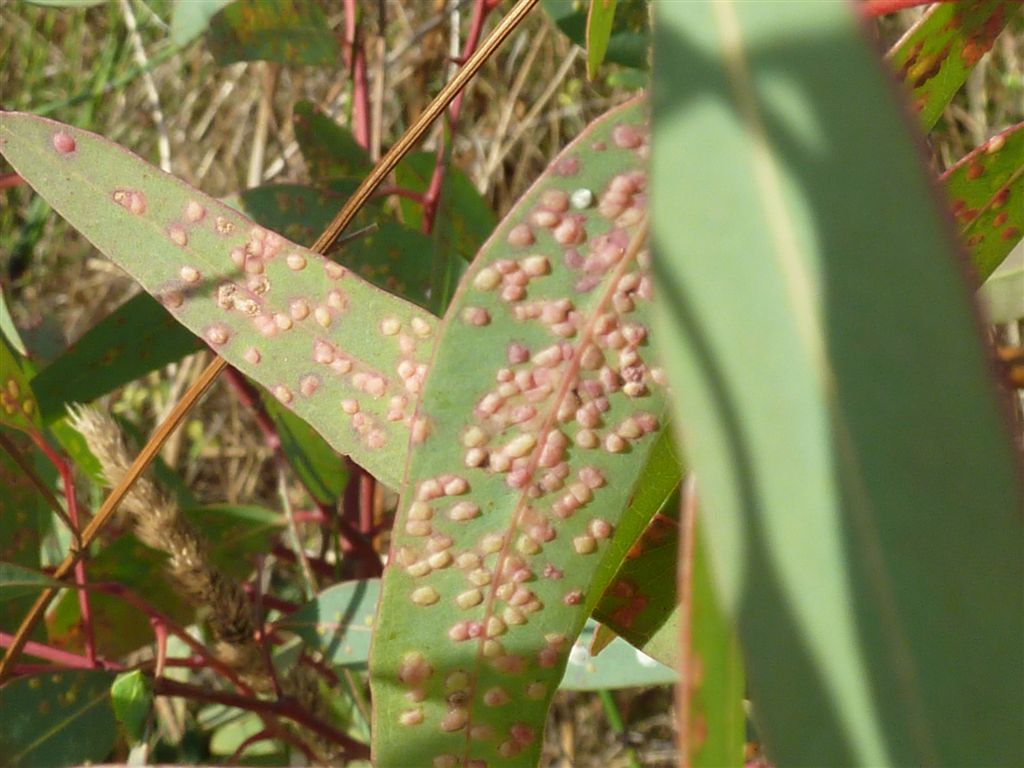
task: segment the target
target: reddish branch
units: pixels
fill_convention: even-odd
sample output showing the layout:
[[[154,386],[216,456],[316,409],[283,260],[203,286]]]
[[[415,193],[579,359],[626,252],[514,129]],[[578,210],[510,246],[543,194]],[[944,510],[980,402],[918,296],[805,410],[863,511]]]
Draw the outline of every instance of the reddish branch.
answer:
[[[0,174],[0,189],[12,188],[21,185],[25,184],[25,180],[16,173]]]
[[[865,0],[859,4],[858,9],[863,16],[870,17],[876,17],[894,13],[901,10],[923,5],[929,5],[935,2],[953,2],[957,0]]]
[[[79,540],[80,528],[74,479],[71,467],[58,452],[52,449],[41,434],[33,432],[31,436],[36,445],[41,449],[61,477],[65,499],[67,518],[72,528],[71,533],[75,541]],[[90,604],[86,588],[88,583],[86,569],[85,556],[74,565],[74,579],[78,589],[78,597],[80,612],[80,623],[83,633],[87,657],[95,665],[97,661],[94,629]]]
[[[99,668],[117,670],[125,669],[120,664],[102,659],[90,660],[89,658],[42,643],[28,640],[24,648],[24,653],[39,659],[53,662],[64,668],[81,669]],[[8,648],[13,641],[14,636],[5,632],[0,632],[0,648]],[[27,668],[33,668],[42,665],[19,665],[17,669],[19,674],[25,674]],[[54,671],[52,666],[46,665],[43,671]]]
[[[445,161],[446,151],[445,141],[440,141],[437,150],[434,169],[424,199],[422,228],[425,234],[430,234],[434,227],[444,179],[447,168]],[[497,4],[494,0],[476,0],[470,25],[470,29],[460,57],[461,62],[467,60],[476,49],[479,43],[487,16],[493,11]],[[453,137],[458,122],[465,91],[461,91],[453,100],[448,111],[448,131]]]
[[[353,739],[312,715],[294,701],[287,699],[272,701],[247,697],[220,691],[212,691],[164,678],[156,678],[153,682],[154,693],[158,695],[175,696],[213,703],[291,720],[328,741],[343,748],[347,756],[353,759],[368,759],[370,754],[367,746]]]

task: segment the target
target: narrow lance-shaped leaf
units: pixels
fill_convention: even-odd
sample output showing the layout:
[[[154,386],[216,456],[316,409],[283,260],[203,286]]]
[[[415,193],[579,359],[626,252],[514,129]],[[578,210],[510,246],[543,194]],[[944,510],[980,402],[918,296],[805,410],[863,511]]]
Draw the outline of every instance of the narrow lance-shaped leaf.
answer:
[[[942,176],[953,210],[980,281],[986,280],[1024,236],[1024,122],[998,134],[960,160]]]
[[[851,3],[745,3],[723,0],[713,3],[664,3],[658,7],[652,197],[660,337],[688,460],[699,478],[705,531],[724,610],[737,620],[754,710],[770,759],[781,765],[1015,765],[1024,763],[1020,715],[1024,710],[1024,659],[1020,652],[1020,607],[1024,602],[1020,473],[954,243],[882,66],[860,30]]]
[[[490,766],[535,764],[539,759],[545,716],[575,638],[615,569],[604,565],[611,537],[662,427],[661,371],[654,366],[648,336],[650,289],[645,223],[647,132],[644,103],[633,102],[599,120],[559,156],[495,232],[469,270],[446,315],[444,331],[419,409],[429,436],[411,451],[371,656],[375,758],[380,768],[425,764],[454,767],[480,760]]]
[[[925,131],[932,128],[976,64],[990,48],[1011,17],[1021,11],[1018,0],[968,0],[964,2],[938,2],[901,39],[888,54],[891,64],[911,90],[911,105],[917,111]]]
[[[654,448],[636,490],[610,543],[610,548],[615,554],[607,559],[606,564],[617,569],[594,611],[594,617],[639,649],[669,666],[678,669],[678,603],[675,582],[665,575],[675,573],[679,539],[677,490],[681,476],[681,464],[667,431]]]
[[[586,31],[587,73],[588,79],[592,80],[596,78],[598,70],[605,57],[612,31],[615,16],[616,0],[590,0]]]
[[[39,193],[102,251],[130,273],[174,315],[228,361],[265,387],[314,427],[339,451],[348,455],[388,485],[398,485],[411,434],[414,441],[423,437],[423,427],[413,424],[412,408],[425,376],[433,344],[435,320],[423,310],[370,285],[344,267],[257,226],[232,209],[152,167],[130,153],[93,134],[31,115],[4,112],[0,118],[0,151]]]

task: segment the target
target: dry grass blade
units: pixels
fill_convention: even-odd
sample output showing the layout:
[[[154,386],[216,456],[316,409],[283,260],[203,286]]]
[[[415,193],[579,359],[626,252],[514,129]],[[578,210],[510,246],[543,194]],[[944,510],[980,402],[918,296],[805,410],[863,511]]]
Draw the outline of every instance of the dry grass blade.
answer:
[[[424,111],[373,169],[313,246],[313,250],[323,254],[331,247],[375,189],[419,140],[430,126],[509,35],[534,7],[539,0],[519,0],[452,79],[431,102]],[[132,486],[190,410],[228,364],[218,356],[210,363],[160,426],[137,457],[122,481],[110,494],[94,518],[82,533],[80,545],[73,549],[53,574],[56,579],[64,578],[98,534]],[[29,635],[57,593],[57,588],[49,588],[43,591],[21,623],[9,648],[0,663],[0,682],[8,676]]]

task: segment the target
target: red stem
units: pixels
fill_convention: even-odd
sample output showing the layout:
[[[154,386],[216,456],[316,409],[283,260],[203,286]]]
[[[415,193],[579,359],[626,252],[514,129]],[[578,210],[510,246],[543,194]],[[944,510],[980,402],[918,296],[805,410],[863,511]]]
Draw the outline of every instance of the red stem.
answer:
[[[370,116],[366,59],[359,28],[356,0],[344,0],[345,26],[345,34],[348,51],[348,61],[353,84],[352,123],[354,139],[365,149],[369,149],[370,127]]]
[[[25,180],[17,173],[6,174],[0,175],[0,189],[11,188],[25,184]]]
[[[369,750],[366,745],[358,742],[307,712],[295,702],[288,699],[273,701],[246,697],[219,691],[210,691],[164,678],[156,678],[153,682],[154,693],[158,695],[175,696],[220,704],[245,710],[289,719],[335,744],[340,745],[351,759],[369,759]]]
[[[425,234],[430,234],[435,224],[439,200],[447,167],[445,160],[446,143],[443,139],[438,146],[433,172],[426,192],[424,196],[422,229]],[[476,49],[482,35],[483,27],[487,17],[497,5],[489,0],[476,0],[470,25],[470,29],[460,57],[463,62],[469,58]],[[460,113],[465,91],[461,91],[453,100],[448,111],[448,131],[454,135]]]
[[[159,621],[167,631],[181,639],[185,644],[204,659],[209,666],[231,682],[241,692],[250,695],[255,695],[251,688],[240,679],[236,672],[218,659],[213,653],[167,616],[119,583],[109,583],[103,582],[91,585],[91,588],[114,596],[135,607],[153,620]]]
[[[98,668],[120,670],[126,668],[118,663],[101,659],[95,660],[39,642],[27,641],[24,650],[25,654],[36,658],[54,662],[66,668],[83,669]],[[10,647],[14,636],[4,632],[0,632],[0,647],[5,648]],[[47,665],[45,671],[52,671],[54,667]]]
[[[72,527],[72,535],[77,542],[80,528],[76,493],[72,468],[57,451],[53,450],[41,434],[32,431],[31,436],[33,441],[44,453],[60,475],[62,482],[68,520]],[[76,585],[80,587],[78,591],[78,598],[80,613],[80,624],[82,628],[87,658],[95,667],[97,659],[94,628],[90,603],[86,588],[88,584],[86,568],[86,556],[82,556],[74,566],[74,576]]]
[[[872,18],[889,14],[902,10],[922,5],[926,5],[936,2],[954,2],[957,0],[864,0],[858,5],[858,9],[863,16]]]
[[[385,197],[393,195],[406,198],[421,205],[425,205],[425,200],[424,195],[413,190],[396,186],[380,186],[373,194],[373,198],[381,197]]]

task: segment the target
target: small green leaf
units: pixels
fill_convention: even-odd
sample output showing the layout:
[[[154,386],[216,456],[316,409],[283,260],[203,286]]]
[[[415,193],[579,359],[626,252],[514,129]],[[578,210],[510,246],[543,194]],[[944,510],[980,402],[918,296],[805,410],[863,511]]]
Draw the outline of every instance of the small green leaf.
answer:
[[[134,671],[119,674],[114,681],[110,690],[113,709],[116,717],[124,728],[131,744],[137,743],[143,739],[146,725],[153,703],[152,681],[139,670]]]
[[[30,432],[38,432],[40,426],[39,409],[29,382],[29,375],[25,369],[26,363],[9,345],[5,338],[0,337],[0,425]]]
[[[613,26],[603,60],[612,63],[637,69],[648,69],[651,38],[649,26],[649,3],[645,0],[618,0]],[[584,3],[573,0],[542,0],[542,7],[563,34],[582,48],[587,49],[588,9]]]
[[[79,340],[33,378],[31,383],[44,419],[49,421],[63,415],[67,404],[74,402],[86,403],[204,347],[200,339],[179,324],[167,310],[148,294],[142,293],[130,299],[86,332]]]
[[[287,409],[275,398],[260,387],[260,394],[263,405],[275,426],[282,450],[289,464],[305,487],[317,502],[332,506],[338,501],[346,486],[348,475],[344,460],[323,438],[314,428]]]
[[[677,682],[679,676],[674,670],[655,660],[620,638],[614,639],[595,656],[591,656],[588,649],[596,631],[596,624],[589,621],[570,653],[564,676],[559,687],[564,690],[590,691],[673,684]]]
[[[320,187],[335,179],[364,176],[372,166],[368,152],[357,142],[350,131],[322,112],[310,101],[298,101],[293,108],[293,120],[296,138],[313,182]]]
[[[970,253],[980,281],[986,280],[1024,236],[1024,122],[995,136],[960,160],[941,177],[952,205],[952,210]]]
[[[1024,319],[1024,250],[1020,250],[1017,260],[1012,256],[992,274],[979,291],[979,299],[986,312],[987,317],[991,323],[1009,323]]]
[[[667,430],[655,447],[628,508],[611,542],[611,553],[606,561],[611,568],[618,564],[618,569],[594,611],[594,617],[637,648],[670,667],[678,668],[679,633],[676,614],[678,606],[675,579],[666,579],[666,574],[674,574],[679,544],[677,498],[676,493],[682,473],[680,461],[673,446],[670,434]]]
[[[117,736],[116,722],[110,703],[110,686],[114,674],[105,671],[91,670],[63,670],[50,673],[19,677],[0,687],[0,751],[4,765],[14,768],[56,768],[104,761],[113,750]]]
[[[891,65],[911,90],[911,102],[926,131],[933,127],[974,66],[991,47],[995,39],[1011,18],[1019,12],[1021,3],[1005,0],[971,0],[967,2],[937,2],[901,39],[888,54]]]
[[[341,583],[328,588],[294,612],[276,623],[277,628],[292,632],[304,639],[309,647],[320,651],[331,664],[338,666],[364,667],[368,659],[376,607],[379,595],[380,583],[379,578]]]
[[[249,505],[216,504],[182,510],[185,519],[199,531],[209,544],[210,562],[230,577],[241,579],[249,575],[252,570],[255,556],[270,551],[273,539],[283,530],[285,524],[282,514],[259,506]]]
[[[5,449],[0,448],[0,557],[6,568],[33,569],[19,575],[11,570],[4,578],[27,579],[29,574],[38,575],[36,570],[41,567],[40,549],[42,534],[52,514],[45,500],[23,470],[11,457]],[[17,628],[21,618],[35,600],[37,590],[26,583],[19,587],[13,582],[3,588],[3,607],[0,611],[0,630],[12,632]],[[2,434],[15,446],[22,458],[30,459],[36,449],[25,434],[4,429]]]
[[[60,582],[54,580],[39,571],[9,562],[0,562],[0,603],[6,603],[10,601],[19,599],[27,595],[35,595],[44,588],[50,586],[60,586]]]
[[[291,0],[236,0],[214,15],[210,21],[208,35],[209,46],[218,64],[223,65],[238,61],[269,60],[291,65],[332,65],[338,62],[341,48],[328,26],[326,18],[316,4]]]
[[[594,80],[607,52],[610,37],[612,33],[616,4],[616,0],[590,0],[586,32],[587,69],[588,79]]]
[[[186,0],[182,2],[175,2],[172,7],[172,13],[170,29],[171,39],[176,46],[183,47],[206,30],[212,17],[233,0]]]
[[[688,671],[687,689],[690,693],[690,722],[693,728],[689,736],[690,757],[692,768],[717,768],[743,765],[746,739],[746,715],[744,705],[746,691],[742,657],[736,635],[731,622],[722,612],[713,580],[701,523],[698,516],[692,573],[692,603],[690,607],[691,637],[691,659]],[[671,621],[662,626],[673,629],[672,636],[662,642],[673,642],[678,646],[681,641],[678,621]]]
[[[28,355],[24,342],[21,337],[10,313],[7,299],[3,290],[2,286],[0,286],[0,334],[12,348],[15,352],[23,357]]]

